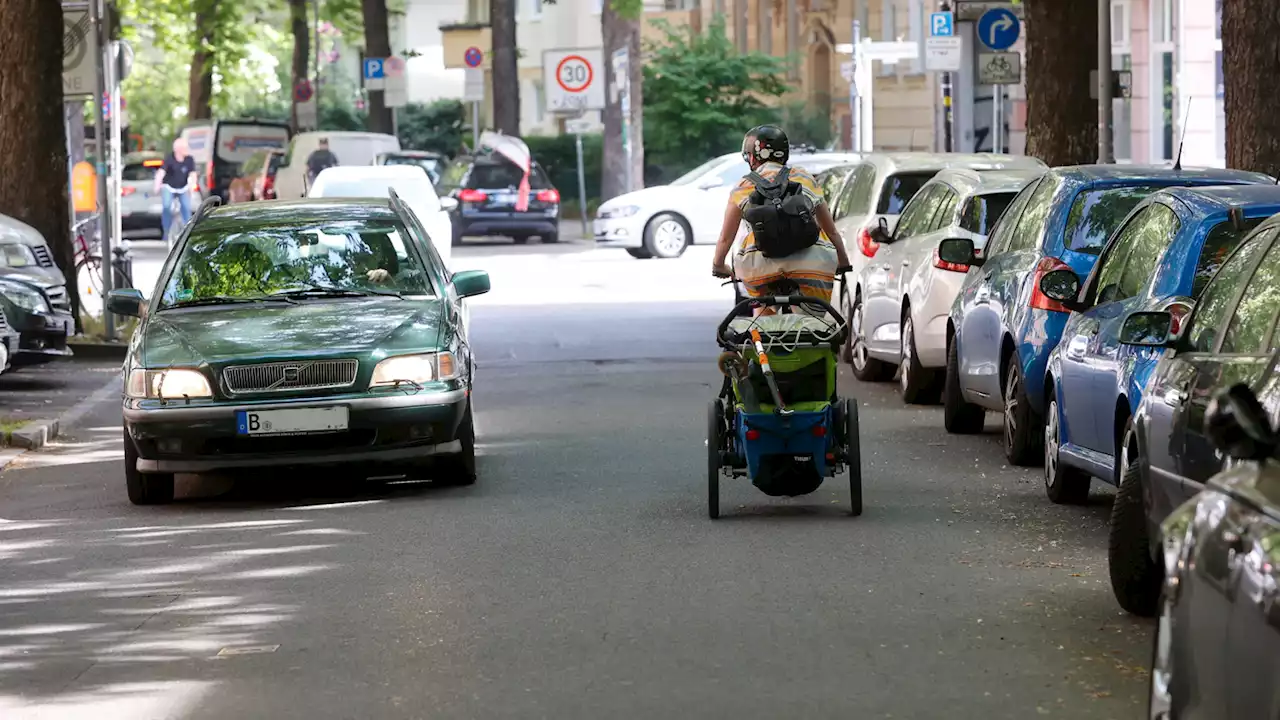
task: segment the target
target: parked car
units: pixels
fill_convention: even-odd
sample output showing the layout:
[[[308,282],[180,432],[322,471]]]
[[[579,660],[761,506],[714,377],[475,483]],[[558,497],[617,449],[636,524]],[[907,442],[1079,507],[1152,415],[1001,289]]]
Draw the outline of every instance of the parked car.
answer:
[[[379,154],[401,150],[398,137],[389,134],[354,131],[299,132],[289,143],[284,156],[277,167],[274,183],[274,190],[278,199],[300,199],[306,197],[308,180],[306,163],[311,154],[318,149],[320,140],[327,139],[330,151],[335,155],[340,166],[370,166]]]
[[[33,227],[6,215],[0,215],[0,269],[18,279],[36,285],[47,298],[55,313],[70,312],[70,304],[66,289],[66,280],[61,270],[56,266],[51,249],[42,234]]]
[[[200,473],[252,467],[336,466],[398,468],[434,460],[437,480],[467,485],[476,481],[475,436],[470,403],[474,366],[460,311],[464,298],[489,291],[489,275],[478,270],[449,274],[403,202],[393,199],[316,199],[259,203],[250,208],[203,206],[177,242],[150,302],[137,289],[112,290],[106,306],[117,314],[142,318],[125,359],[123,413],[126,488],[135,504],[164,503],[173,498],[174,473]]]
[[[450,211],[456,209],[457,201],[452,198],[440,198],[428,175],[414,166],[342,166],[325,169],[317,177],[309,192],[309,197],[322,198],[388,198],[392,189],[402,199],[422,226],[426,236],[430,238],[447,269],[450,265],[453,233]]]
[[[20,335],[16,350],[8,360],[13,368],[44,363],[70,356],[74,353],[67,344],[67,338],[74,333],[75,325],[66,302],[65,288],[60,285],[51,287],[44,285],[43,273],[36,269],[0,268],[0,311],[9,327]],[[46,289],[61,292],[62,304],[55,304],[55,297]]]
[[[241,165],[257,151],[269,149],[283,149],[290,143],[291,131],[288,123],[252,118],[196,121],[184,128],[181,134],[187,141],[190,152],[196,163],[202,197],[218,196],[226,203],[230,200],[230,185],[240,172]]]
[[[1151,672],[1148,715],[1152,720],[1179,718],[1273,718],[1280,703],[1280,690],[1275,681],[1280,668],[1280,473],[1277,457],[1276,413],[1265,410],[1248,387],[1240,386],[1221,392],[1208,411],[1208,431],[1215,448],[1230,460],[1230,468],[1211,478],[1205,488],[1173,512],[1161,525],[1158,553],[1169,572],[1162,585]]]
[[[1126,540],[1114,555],[1113,582],[1126,609],[1142,615],[1154,612],[1162,572],[1156,539],[1159,525],[1174,509],[1200,491],[1208,479],[1223,468],[1223,458],[1205,430],[1205,420],[1214,392],[1240,383],[1255,388],[1265,385],[1280,343],[1275,326],[1280,303],[1280,214],[1265,221],[1241,243],[1209,281],[1188,315],[1177,309],[1137,310],[1126,315],[1119,332],[1120,341],[1139,350],[1169,350],[1154,368],[1133,418],[1133,444],[1121,448],[1137,457],[1123,460],[1137,469],[1121,479],[1122,492],[1126,483],[1137,481],[1136,490],[1124,493],[1123,502],[1142,505],[1119,510],[1127,527],[1112,538]],[[1139,533],[1131,516],[1140,509],[1145,520]],[[1263,398],[1272,405],[1280,401],[1280,391],[1271,391]]]
[[[228,191],[230,203],[257,201],[274,199],[274,181],[276,172],[284,154],[284,149],[267,149],[254,152],[240,167],[236,177],[231,181]]]
[[[448,160],[443,154],[426,151],[402,150],[395,152],[380,153],[374,160],[374,165],[408,165],[422,168],[430,177],[433,184],[439,184],[444,170],[448,164]]]
[[[12,368],[12,359],[16,354],[20,345],[21,335],[9,322],[2,308],[0,308],[0,374]]]
[[[527,210],[516,210],[517,194],[524,174],[521,168],[497,154],[458,157],[442,176],[440,191],[458,203],[451,212],[453,245],[461,245],[465,237],[492,236],[510,236],[516,244],[525,244],[533,236],[540,237],[543,243],[555,243],[559,241],[560,194],[540,165],[533,161],[529,178],[530,192]]]
[[[121,172],[121,205],[122,227],[125,238],[162,237],[162,199],[160,193],[155,191],[155,177],[163,162],[163,155],[156,153],[134,153],[126,156]]]
[[[990,228],[1021,189],[1044,173],[1044,169],[982,171],[960,168],[941,171],[928,181],[907,204],[894,230],[885,233],[860,273],[854,277],[851,358],[856,377],[875,380],[888,375],[899,365],[903,399],[909,403],[933,403],[940,399],[942,372],[946,365],[947,339],[946,329],[950,309],[970,267],[943,261],[939,255],[939,243],[950,238],[965,238],[972,242],[976,255],[980,255]]]
[[[1010,463],[1023,466],[1043,461],[1045,393],[1044,381],[1049,353],[1057,346],[1070,313],[1064,304],[1045,295],[1040,279],[1053,270],[1068,269],[1082,277],[1090,272],[1107,240],[1133,208],[1145,198],[1163,187],[1275,183],[1273,179],[1262,174],[1220,169],[1186,169],[1124,165],[1089,165],[1053,168],[1019,194],[992,229],[983,257],[974,256],[972,244],[959,239],[949,244],[943,260],[972,266],[953,306],[948,327],[948,355],[944,409],[945,428],[952,433],[981,432],[986,410],[1003,411],[1004,451]]]
[[[625,248],[630,255],[638,259],[679,257],[691,244],[714,244],[718,238],[730,194],[733,188],[750,170],[740,153],[730,153],[713,159],[694,169],[667,185],[653,186],[623,194],[601,204],[593,224],[593,234],[598,247]],[[812,151],[794,148],[788,164],[800,167],[815,175],[835,166],[857,161],[861,154]]]

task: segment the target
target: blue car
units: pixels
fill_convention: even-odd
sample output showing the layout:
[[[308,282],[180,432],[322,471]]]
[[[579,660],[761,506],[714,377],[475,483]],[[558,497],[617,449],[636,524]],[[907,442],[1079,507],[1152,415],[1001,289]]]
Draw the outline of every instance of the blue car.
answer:
[[[1069,270],[1081,278],[1089,274],[1112,233],[1138,204],[1158,190],[1169,187],[1274,184],[1274,179],[1262,174],[1230,170],[1107,165],[1056,167],[1020,192],[992,229],[983,257],[975,256],[970,240],[945,240],[946,260],[972,266],[951,311],[943,415],[949,433],[974,433],[982,431],[986,410],[1003,411],[1005,456],[1015,465],[1030,465],[1043,460],[1045,393],[1043,385],[1049,354],[1057,345],[1070,315],[1069,307],[1041,291],[1041,278],[1056,270]]]

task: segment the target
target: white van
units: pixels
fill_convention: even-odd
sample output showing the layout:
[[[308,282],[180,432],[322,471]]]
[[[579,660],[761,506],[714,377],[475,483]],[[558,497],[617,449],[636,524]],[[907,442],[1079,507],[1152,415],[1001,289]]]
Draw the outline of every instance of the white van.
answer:
[[[306,196],[306,160],[318,148],[320,139],[328,139],[329,149],[336,157],[341,166],[368,166],[373,164],[376,157],[382,153],[395,152],[401,149],[399,141],[395,136],[389,134],[353,131],[331,131],[327,132],[303,132],[293,137],[277,171],[274,188],[278,199],[300,199]]]

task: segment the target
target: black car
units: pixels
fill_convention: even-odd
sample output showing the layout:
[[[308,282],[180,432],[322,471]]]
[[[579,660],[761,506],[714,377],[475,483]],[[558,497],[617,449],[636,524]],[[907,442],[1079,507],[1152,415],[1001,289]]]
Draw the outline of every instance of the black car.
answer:
[[[1271,379],[1261,392],[1262,400],[1242,384],[1219,392],[1209,406],[1205,430],[1216,450],[1227,457],[1229,468],[1209,479],[1204,490],[1182,505],[1161,525],[1160,552],[1169,573],[1162,588],[1150,683],[1149,719],[1198,718],[1228,719],[1275,718],[1280,696],[1280,571],[1280,442],[1276,432],[1276,402],[1280,400],[1274,366],[1268,363]]]
[[[474,157],[460,157],[442,175],[438,189],[439,193],[456,199],[459,205],[451,214],[453,229],[452,245],[459,246],[465,236],[509,236],[518,244],[526,243],[531,236],[538,236],[545,244],[559,241],[560,195],[542,168],[535,161],[531,167],[529,203],[526,210],[516,210],[518,190],[523,174],[521,169],[507,160],[493,155],[482,155]]]
[[[1279,214],[1263,222],[1228,256],[1201,294],[1190,314],[1147,311],[1131,313],[1124,321],[1119,337],[1127,345],[1170,348],[1157,364],[1134,418],[1136,463],[1141,492],[1127,492],[1122,481],[1112,518],[1113,528],[1109,561],[1112,586],[1121,605],[1141,615],[1155,614],[1163,569],[1156,541],[1159,525],[1173,510],[1200,492],[1205,482],[1223,468],[1223,456],[1205,432],[1205,416],[1215,391],[1238,384],[1257,386],[1270,366],[1272,353],[1280,347],[1280,335],[1276,331],[1280,302],[1280,223]]]
[[[38,267],[27,270],[0,267],[0,309],[9,327],[19,335],[17,347],[10,360],[13,367],[43,363],[74,354],[67,344],[67,339],[74,331],[74,324],[67,301],[65,289],[62,285],[50,283]]]
[[[204,197],[218,196],[226,203],[230,201],[230,185],[240,174],[241,165],[258,151],[275,149],[282,150],[287,147],[292,136],[288,122],[245,118],[239,119],[194,121],[183,130],[182,135],[187,141],[192,158],[196,158],[199,188]]]

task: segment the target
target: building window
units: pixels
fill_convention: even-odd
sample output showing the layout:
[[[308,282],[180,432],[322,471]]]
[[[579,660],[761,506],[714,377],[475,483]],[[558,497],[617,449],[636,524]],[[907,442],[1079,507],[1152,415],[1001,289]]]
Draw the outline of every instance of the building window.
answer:
[[[881,41],[891,42],[896,40],[897,24],[897,9],[895,0],[882,0],[881,31]],[[880,69],[880,75],[894,75],[896,71],[893,64],[881,62]]]
[[[1131,0],[1111,0],[1111,14],[1112,62],[1114,71],[1132,71],[1132,60],[1130,40],[1131,28]],[[1132,161],[1132,100],[1128,98],[1114,98],[1112,113],[1113,139],[1112,147],[1116,160],[1120,162]]]
[[[1174,56],[1175,48],[1174,33],[1175,21],[1173,0],[1152,0],[1151,7],[1151,99],[1152,130],[1150,140],[1152,162],[1172,161],[1176,152],[1175,131],[1175,65]]]
[[[466,19],[468,23],[484,24],[489,22],[489,0],[467,0],[466,11]]]
[[[1152,12],[1152,42],[1157,43],[1174,43],[1174,0],[1152,0],[1151,4]]]
[[[773,8],[773,0],[757,0],[757,51],[766,54],[772,54]]]
[[[908,0],[909,26],[909,41],[917,44],[917,56],[910,61],[910,72],[914,74],[920,74],[925,72],[925,5],[924,0]]]

